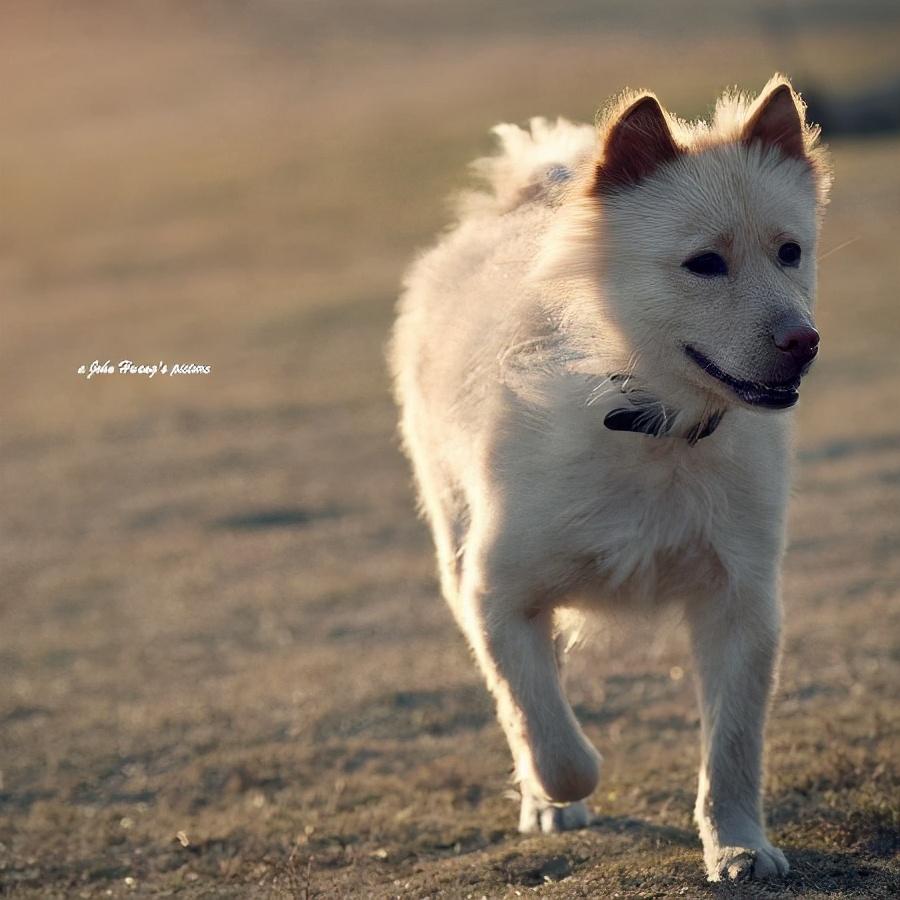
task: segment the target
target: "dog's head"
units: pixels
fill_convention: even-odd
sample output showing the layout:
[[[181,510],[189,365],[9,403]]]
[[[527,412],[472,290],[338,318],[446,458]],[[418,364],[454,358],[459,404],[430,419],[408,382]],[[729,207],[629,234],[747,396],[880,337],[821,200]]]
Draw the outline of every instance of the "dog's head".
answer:
[[[796,403],[800,381],[817,354],[819,338],[813,318],[817,231],[830,180],[823,150],[816,146],[818,131],[806,124],[803,105],[785,78],[775,77],[753,103],[740,95],[721,98],[712,124],[685,123],[665,112],[652,94],[631,95],[621,101],[602,130],[599,156],[592,170],[588,193],[597,213],[601,280],[606,314],[615,321],[635,369],[656,383],[677,383],[682,391],[705,394],[716,404],[782,409]]]

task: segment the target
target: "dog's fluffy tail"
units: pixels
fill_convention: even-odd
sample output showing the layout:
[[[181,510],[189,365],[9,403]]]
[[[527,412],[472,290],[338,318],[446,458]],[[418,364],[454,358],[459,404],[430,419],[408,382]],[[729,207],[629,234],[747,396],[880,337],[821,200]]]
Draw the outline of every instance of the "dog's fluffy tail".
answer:
[[[487,189],[467,192],[459,198],[457,206],[461,217],[473,215],[501,215],[529,202],[552,203],[562,192],[580,164],[592,153],[596,139],[595,129],[591,126],[574,124],[560,117],[554,123],[540,116],[530,120],[527,128],[505,123],[495,126],[491,131],[499,140],[499,153],[475,160],[471,167],[487,184]]]

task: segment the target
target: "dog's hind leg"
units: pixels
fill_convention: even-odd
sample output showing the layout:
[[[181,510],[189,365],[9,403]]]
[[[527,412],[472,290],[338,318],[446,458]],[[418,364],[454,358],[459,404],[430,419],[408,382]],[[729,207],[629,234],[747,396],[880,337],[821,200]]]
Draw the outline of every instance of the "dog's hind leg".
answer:
[[[552,608],[530,605],[520,580],[502,575],[503,565],[493,572],[474,554],[467,555],[456,614],[467,636],[497,704],[498,716],[513,754],[516,776],[523,790],[523,810],[520,824],[524,830],[554,830],[586,824],[587,810],[580,802],[595,789],[599,773],[600,756],[583,734],[563,693],[554,647]],[[554,804],[576,804],[569,811]]]
[[[780,609],[773,577],[771,584],[745,589],[742,597],[715,594],[690,604],[686,612],[697,669],[701,717],[701,765],[695,814],[703,843],[705,863],[710,880],[756,878],[787,874],[788,864],[782,852],[770,844],[766,837],[762,812],[761,787],[763,732],[768,702],[773,684],[779,639]]]
[[[419,489],[420,508],[429,523],[435,549],[442,595],[455,613],[459,587],[463,542],[468,522],[468,510],[463,496],[441,464],[431,459],[425,452],[411,454],[416,479]],[[408,432],[414,434],[411,424]]]

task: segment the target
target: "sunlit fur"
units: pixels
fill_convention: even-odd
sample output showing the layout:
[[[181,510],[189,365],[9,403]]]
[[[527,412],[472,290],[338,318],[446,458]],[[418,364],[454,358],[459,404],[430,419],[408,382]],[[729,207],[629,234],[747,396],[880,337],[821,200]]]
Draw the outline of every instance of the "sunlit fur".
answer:
[[[780,619],[779,576],[789,479],[791,413],[751,408],[685,356],[684,344],[695,345],[735,378],[762,383],[776,382],[782,361],[772,341],[773,324],[786,318],[812,324],[817,230],[829,183],[826,159],[796,97],[799,157],[787,158],[778,146],[747,139],[747,124],[786,81],[777,75],[755,102],[736,93],[719,99],[712,123],[687,123],[661,112],[679,153],[630,186],[611,189],[602,183],[607,136],[642,94],[624,95],[610,105],[598,128],[534,119],[527,128],[499,125],[500,153],[474,164],[488,186],[461,199],[458,223],[409,270],[390,353],[405,446],[414,468],[421,504],[435,538],[442,590],[493,692],[523,795],[520,825],[524,831],[578,827],[589,819],[583,802],[597,784],[600,758],[581,731],[561,689],[557,660],[563,623],[583,611],[646,611],[674,604],[683,611],[694,649],[702,718],[702,762],[696,811],[709,878],[784,874],[788,863],[765,838],[760,799],[762,732],[776,662]],[[654,437],[604,428],[604,415],[623,402],[623,379],[676,411],[669,437]],[[728,278],[700,279],[680,265],[692,255],[713,249],[728,259]],[[693,445],[685,438],[705,416],[725,412],[716,432]],[[795,240],[804,253],[798,269],[777,264],[779,244]]]

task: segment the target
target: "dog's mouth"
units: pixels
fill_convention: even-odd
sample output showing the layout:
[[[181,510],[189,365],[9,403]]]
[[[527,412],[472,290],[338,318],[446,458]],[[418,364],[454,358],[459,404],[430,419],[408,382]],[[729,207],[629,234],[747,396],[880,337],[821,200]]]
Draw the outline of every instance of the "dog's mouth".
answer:
[[[689,345],[685,345],[684,349],[687,356],[707,374],[726,386],[740,399],[749,405],[772,409],[786,409],[792,407],[799,399],[798,389],[801,381],[800,374],[787,381],[778,383],[763,383],[735,378],[724,371],[697,349]]]

